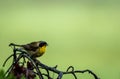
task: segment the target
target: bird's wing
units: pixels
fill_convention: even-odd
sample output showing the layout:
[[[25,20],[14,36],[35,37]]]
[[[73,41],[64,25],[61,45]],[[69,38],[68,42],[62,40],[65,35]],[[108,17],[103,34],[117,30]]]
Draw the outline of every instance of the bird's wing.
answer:
[[[35,50],[39,48],[39,42],[33,42],[25,45],[23,45],[23,47],[24,49],[30,51],[37,51]]]

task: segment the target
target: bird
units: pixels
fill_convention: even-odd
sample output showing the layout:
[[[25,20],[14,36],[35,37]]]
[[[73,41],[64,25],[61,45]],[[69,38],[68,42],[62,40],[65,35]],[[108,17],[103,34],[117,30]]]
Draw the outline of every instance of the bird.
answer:
[[[27,52],[30,56],[30,57],[34,58],[41,57],[46,51],[46,46],[48,46],[47,42],[45,41],[34,41],[36,42],[27,43],[29,44],[19,45],[12,43],[8,46],[11,46],[12,45],[20,47],[26,51],[27,51]]]

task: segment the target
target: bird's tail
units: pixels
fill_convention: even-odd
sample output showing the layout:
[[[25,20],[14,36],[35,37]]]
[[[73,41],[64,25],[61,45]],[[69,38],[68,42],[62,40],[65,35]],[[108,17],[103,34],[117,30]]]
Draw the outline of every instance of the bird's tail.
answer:
[[[9,46],[15,46],[22,47],[22,45],[14,44],[15,43],[10,43]]]

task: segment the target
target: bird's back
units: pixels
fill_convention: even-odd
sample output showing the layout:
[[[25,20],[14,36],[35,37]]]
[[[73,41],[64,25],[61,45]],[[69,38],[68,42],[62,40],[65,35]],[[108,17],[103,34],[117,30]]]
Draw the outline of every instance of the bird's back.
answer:
[[[27,51],[36,51],[39,47],[39,46],[38,42],[34,42],[24,45],[21,46]]]

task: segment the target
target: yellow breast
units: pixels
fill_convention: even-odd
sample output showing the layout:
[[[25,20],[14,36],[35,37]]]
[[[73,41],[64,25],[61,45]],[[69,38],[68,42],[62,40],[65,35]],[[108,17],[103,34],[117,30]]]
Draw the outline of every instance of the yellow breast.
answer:
[[[46,46],[41,46],[43,47],[38,48],[37,55],[38,57],[43,55],[44,54],[46,50]]]

